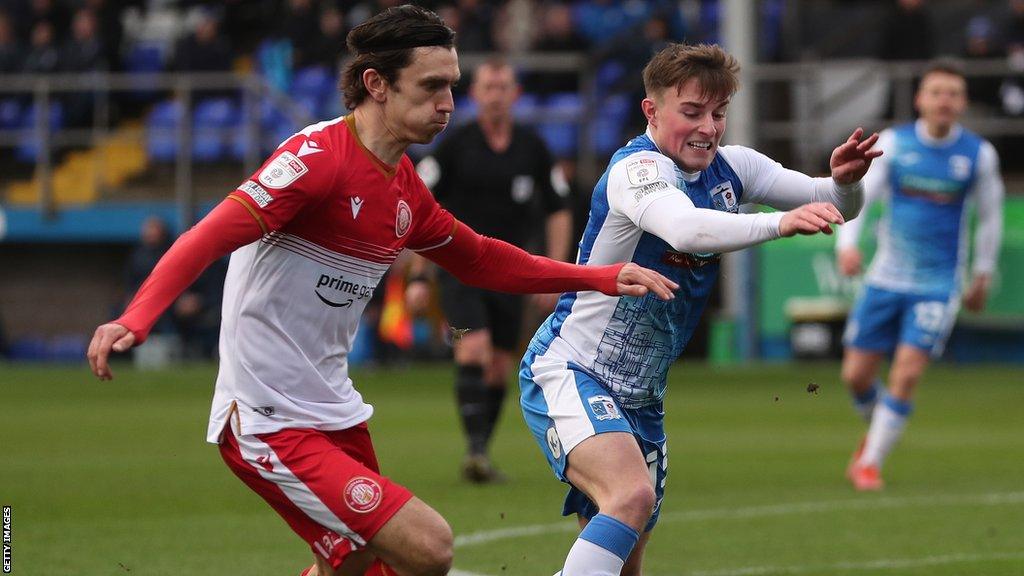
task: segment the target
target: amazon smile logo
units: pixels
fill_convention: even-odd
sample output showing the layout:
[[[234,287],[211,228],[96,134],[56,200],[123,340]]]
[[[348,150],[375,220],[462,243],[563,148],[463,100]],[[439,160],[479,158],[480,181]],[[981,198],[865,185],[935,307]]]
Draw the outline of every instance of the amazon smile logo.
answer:
[[[315,293],[321,301],[329,306],[334,307],[344,307],[349,306],[353,304],[353,299],[349,298],[344,302],[334,302],[326,298],[317,290],[315,290]]]

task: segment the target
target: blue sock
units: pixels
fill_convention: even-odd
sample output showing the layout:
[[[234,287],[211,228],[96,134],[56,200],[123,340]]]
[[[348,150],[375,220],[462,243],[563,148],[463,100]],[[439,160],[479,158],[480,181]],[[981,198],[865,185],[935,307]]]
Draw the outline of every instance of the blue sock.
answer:
[[[639,538],[638,532],[622,522],[610,516],[598,513],[584,528],[567,556],[562,572],[562,576],[618,576],[624,564]]]
[[[875,406],[877,403],[880,389],[882,388],[882,384],[880,380],[876,380],[871,387],[862,392],[852,392],[854,406],[857,411],[865,421],[870,422]]]

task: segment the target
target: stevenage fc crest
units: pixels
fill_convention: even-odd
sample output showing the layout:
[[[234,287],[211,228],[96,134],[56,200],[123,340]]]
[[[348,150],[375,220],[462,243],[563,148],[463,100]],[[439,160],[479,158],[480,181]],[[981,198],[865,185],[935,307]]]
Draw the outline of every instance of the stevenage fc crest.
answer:
[[[396,225],[395,230],[397,237],[401,238],[407,233],[411,225],[412,214],[409,206],[403,199],[398,201],[396,220]]]

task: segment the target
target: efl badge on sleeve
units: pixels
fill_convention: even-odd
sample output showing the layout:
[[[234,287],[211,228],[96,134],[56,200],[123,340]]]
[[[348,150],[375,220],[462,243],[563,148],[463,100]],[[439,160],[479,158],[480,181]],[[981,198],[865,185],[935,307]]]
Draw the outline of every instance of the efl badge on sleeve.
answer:
[[[629,160],[626,165],[627,177],[631,185],[637,186],[654,181],[659,175],[657,163],[654,159],[648,158],[639,158],[634,160]]]
[[[738,212],[738,206],[737,197],[732,187],[731,182],[726,181],[718,184],[712,190],[712,199],[715,209],[734,213]]]
[[[619,419],[622,417],[617,406],[611,397],[603,395],[593,396],[588,398],[588,405],[598,421],[604,420]]]
[[[258,179],[262,185],[272,189],[282,189],[295,181],[309,170],[299,158],[289,151],[284,151],[270,162],[260,173]]]

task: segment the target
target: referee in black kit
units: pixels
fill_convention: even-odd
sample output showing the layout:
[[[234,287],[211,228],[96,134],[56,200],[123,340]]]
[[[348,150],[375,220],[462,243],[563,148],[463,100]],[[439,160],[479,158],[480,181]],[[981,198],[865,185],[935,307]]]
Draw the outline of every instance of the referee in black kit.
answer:
[[[520,91],[513,68],[501,59],[486,60],[474,73],[469,94],[479,107],[476,120],[455,130],[433,152],[418,163],[417,171],[440,203],[458,219],[479,232],[527,249],[534,247],[539,236],[546,237],[547,257],[565,262],[569,255],[572,226],[567,185],[543,140],[531,128],[515,123],[511,111]],[[505,477],[492,466],[486,449],[499,416],[519,340],[523,309],[522,297],[464,286],[444,271],[438,269],[441,306],[451,328],[458,333],[468,330],[453,342],[456,367],[456,399],[469,445],[461,473],[466,480],[481,483],[502,481]],[[413,265],[413,277],[407,289],[407,300],[412,311],[422,310],[429,300],[429,285],[421,271],[426,262],[421,259]],[[554,308],[558,295],[534,295],[531,302],[546,314]]]

